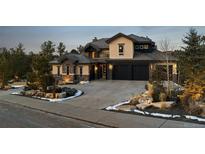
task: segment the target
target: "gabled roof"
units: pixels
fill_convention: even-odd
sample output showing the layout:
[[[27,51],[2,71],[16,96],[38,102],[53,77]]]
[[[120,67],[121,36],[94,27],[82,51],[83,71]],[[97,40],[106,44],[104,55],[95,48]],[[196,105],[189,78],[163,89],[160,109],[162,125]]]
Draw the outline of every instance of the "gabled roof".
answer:
[[[145,43],[154,43],[151,39],[147,37],[143,37],[132,34],[128,35],[126,35],[122,33],[119,33],[115,35],[107,40],[106,42],[109,43],[116,39],[116,38],[123,37],[124,37],[134,42]]]

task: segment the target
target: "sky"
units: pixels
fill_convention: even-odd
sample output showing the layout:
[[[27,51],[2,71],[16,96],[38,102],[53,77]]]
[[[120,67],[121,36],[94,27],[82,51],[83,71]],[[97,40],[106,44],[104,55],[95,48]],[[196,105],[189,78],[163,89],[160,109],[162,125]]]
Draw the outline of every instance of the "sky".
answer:
[[[152,39],[156,43],[158,47],[161,40],[166,38],[171,41],[172,46],[176,49],[180,49],[181,46],[183,46],[182,39],[184,37],[191,27],[163,26],[122,26],[52,26],[45,26],[41,27],[37,26],[30,26],[26,27],[22,26],[18,27],[16,26],[6,27],[0,26],[0,48],[2,47],[11,48],[15,47],[19,43],[23,43],[26,53],[31,51],[36,52],[40,51],[40,45],[45,41],[49,40],[53,41],[57,46],[59,42],[63,42],[65,44],[68,51],[75,49],[80,45],[84,45],[89,42],[95,37],[100,38],[104,38],[102,37],[108,38],[120,32],[127,34],[134,34],[140,36],[147,36]],[[205,26],[203,27],[195,27],[199,34],[205,35]]]

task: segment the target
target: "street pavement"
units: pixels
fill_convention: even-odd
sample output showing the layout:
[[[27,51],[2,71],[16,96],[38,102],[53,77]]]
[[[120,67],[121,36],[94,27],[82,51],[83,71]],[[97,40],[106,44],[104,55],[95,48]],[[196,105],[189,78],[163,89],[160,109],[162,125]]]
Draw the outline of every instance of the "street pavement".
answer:
[[[97,125],[90,123],[61,116],[59,116],[52,114],[28,108],[18,105],[4,102],[0,101],[0,128],[51,128],[87,128],[102,127],[104,126]]]

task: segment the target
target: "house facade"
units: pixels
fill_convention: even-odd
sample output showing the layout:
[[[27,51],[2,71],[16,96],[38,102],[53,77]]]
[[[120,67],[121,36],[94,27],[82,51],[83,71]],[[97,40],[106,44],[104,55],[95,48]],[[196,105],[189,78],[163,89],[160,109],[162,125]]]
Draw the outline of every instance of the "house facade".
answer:
[[[86,44],[83,49],[82,53],[74,52],[68,53],[57,59],[51,62],[53,75],[60,78],[64,83],[75,83],[80,81],[95,80],[99,79],[110,80],[150,80],[153,78],[153,74],[156,69],[162,68],[166,66],[166,54],[162,52],[157,50],[155,43],[150,38],[146,37],[141,37],[133,34],[129,35],[126,35],[122,33],[119,33],[110,38],[93,39],[93,41]],[[174,80],[176,80],[177,72],[176,58],[170,55],[169,57],[169,65],[171,77]],[[167,73],[162,71],[160,75],[166,74]]]

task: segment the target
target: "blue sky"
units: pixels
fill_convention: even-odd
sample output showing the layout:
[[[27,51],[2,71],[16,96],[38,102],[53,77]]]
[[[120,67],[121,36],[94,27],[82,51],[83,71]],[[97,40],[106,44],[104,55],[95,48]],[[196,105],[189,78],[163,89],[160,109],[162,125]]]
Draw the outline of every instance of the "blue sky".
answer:
[[[119,32],[127,34],[131,34],[132,33],[141,36],[147,36],[158,44],[162,39],[167,38],[171,41],[172,45],[177,49],[184,45],[181,40],[191,27],[163,26],[164,27],[156,26],[158,27],[146,26],[114,26],[116,27],[110,26],[65,26],[55,27],[57,26],[51,27],[22,27],[24,26],[18,27],[14,26],[12,27],[0,27],[0,47],[5,47],[9,48],[14,47],[20,42],[24,44],[26,51],[32,51],[37,52],[40,50],[40,46],[44,41],[49,40],[53,41],[56,44],[61,41],[66,45],[68,51],[80,45],[84,45],[95,37],[99,38],[106,37],[110,37],[114,35]],[[205,34],[205,26],[203,27],[195,27],[200,34]]]

